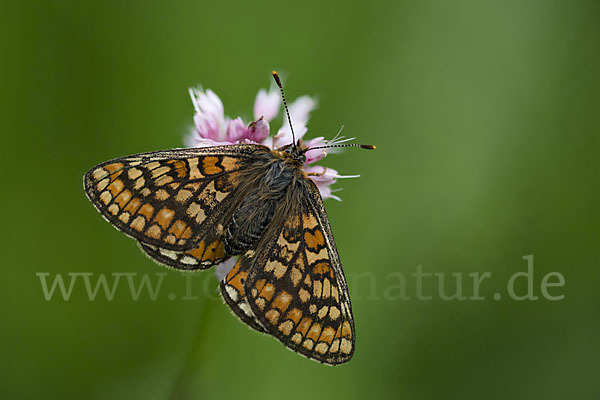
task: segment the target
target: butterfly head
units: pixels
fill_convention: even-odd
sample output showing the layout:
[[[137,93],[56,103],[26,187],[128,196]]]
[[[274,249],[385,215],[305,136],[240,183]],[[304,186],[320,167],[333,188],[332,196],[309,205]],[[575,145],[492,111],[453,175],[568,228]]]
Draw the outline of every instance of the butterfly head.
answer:
[[[278,149],[276,151],[281,153],[283,157],[301,165],[303,165],[306,161],[306,157],[305,153],[309,150],[308,146],[304,145],[301,140],[298,140],[297,143],[291,143],[281,147]]]

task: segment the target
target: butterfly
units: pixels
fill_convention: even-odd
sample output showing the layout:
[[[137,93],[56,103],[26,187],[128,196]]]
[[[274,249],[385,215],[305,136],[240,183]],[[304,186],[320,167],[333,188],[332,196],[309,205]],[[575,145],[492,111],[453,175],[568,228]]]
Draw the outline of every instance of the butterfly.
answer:
[[[232,257],[238,257],[237,262],[220,283],[223,300],[240,319],[255,330],[274,336],[288,348],[311,359],[330,365],[345,363],[352,358],[355,347],[355,328],[348,288],[322,199],[317,187],[303,168],[308,147],[293,139],[291,143],[277,149],[257,144],[239,144],[149,152],[110,160],[92,168],[84,175],[84,189],[89,199],[102,216],[115,227],[137,241],[144,252],[159,263],[180,270],[203,270],[219,264]],[[274,70],[273,75],[280,89],[290,126],[291,122],[281,81]],[[358,146],[371,149],[375,146],[347,144],[324,146],[333,147]]]

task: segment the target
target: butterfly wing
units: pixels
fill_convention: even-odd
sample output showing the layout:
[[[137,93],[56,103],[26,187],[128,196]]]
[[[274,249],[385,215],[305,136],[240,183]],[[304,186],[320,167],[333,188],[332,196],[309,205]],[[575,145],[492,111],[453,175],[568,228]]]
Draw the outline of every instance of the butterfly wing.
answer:
[[[264,328],[289,348],[307,357],[332,365],[346,362],[352,357],[355,346],[355,333],[350,301],[346,282],[328,220],[319,191],[312,181],[306,179],[300,186],[292,189],[289,200],[280,210],[279,226],[271,231],[271,235],[260,242],[255,253],[249,252],[241,258],[241,265],[250,265],[243,284],[243,289],[252,313]]]
[[[223,224],[238,198],[244,172],[256,164],[257,153],[270,151],[266,146],[242,144],[204,148],[182,149],[145,153],[108,161],[93,168],[85,174],[84,183],[86,194],[97,209],[113,226],[139,241],[144,251],[159,262],[179,268],[188,269],[205,268],[228,258],[223,249]]]
[[[244,256],[239,258],[237,262],[221,282],[220,286],[223,299],[233,312],[237,316],[245,323],[257,331],[264,333],[269,333],[253,312],[245,293],[244,283],[246,281],[251,263],[250,252]]]
[[[192,249],[180,252],[139,242],[140,247],[146,254],[159,263],[169,267],[185,270],[207,269],[224,261],[231,256],[225,252],[224,245],[224,238],[221,231],[217,230],[213,234],[209,233]]]

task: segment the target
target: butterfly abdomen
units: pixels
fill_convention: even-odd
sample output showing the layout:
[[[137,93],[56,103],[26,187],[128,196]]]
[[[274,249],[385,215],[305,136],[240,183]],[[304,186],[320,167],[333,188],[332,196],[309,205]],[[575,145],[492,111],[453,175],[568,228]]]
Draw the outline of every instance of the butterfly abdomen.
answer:
[[[280,161],[272,163],[267,171],[259,182],[249,189],[248,193],[244,198],[228,224],[225,237],[225,251],[232,255],[239,255],[253,248],[268,227],[276,210],[294,178],[294,168]]]

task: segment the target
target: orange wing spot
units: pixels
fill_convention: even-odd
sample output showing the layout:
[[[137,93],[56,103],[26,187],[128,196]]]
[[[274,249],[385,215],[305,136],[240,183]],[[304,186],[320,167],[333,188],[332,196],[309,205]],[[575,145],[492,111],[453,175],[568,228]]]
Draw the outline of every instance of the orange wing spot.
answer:
[[[205,243],[206,242],[202,241],[198,243],[197,247],[192,250],[188,251],[187,253],[199,260],[201,259],[204,252],[205,247]]]
[[[109,186],[108,184],[107,190],[109,190],[113,197],[115,197],[123,190],[124,186],[123,182],[119,179],[115,179]]]
[[[170,160],[166,162],[169,164],[173,164],[174,170],[179,178],[185,178],[187,175],[187,167],[184,161],[180,160]]]
[[[181,236],[182,239],[189,239],[191,237],[192,233],[192,231],[190,227],[188,225]]]
[[[261,292],[263,288],[266,283],[266,279],[261,279],[257,281],[255,287],[257,289],[257,293],[259,293]]]
[[[266,283],[263,288],[259,293],[260,296],[264,298],[268,301],[271,300],[272,297],[275,292],[275,286],[269,283]]]
[[[324,239],[322,234],[319,230],[312,234],[307,231],[304,236],[305,240],[306,243],[308,247],[315,250],[324,245]]]
[[[321,274],[325,275],[330,273],[331,269],[328,263],[326,262],[320,262],[313,266],[313,273],[316,274]]]
[[[154,210],[153,206],[147,203],[144,203],[140,209],[139,208],[138,214],[145,216],[148,221],[151,219],[153,214],[154,214]]]
[[[163,208],[159,210],[154,219],[163,229],[167,229],[175,214],[175,212],[169,208],[163,207]]]
[[[132,198],[127,205],[124,210],[128,212],[133,215],[138,209],[141,205],[141,202],[139,198]]]
[[[331,343],[333,339],[335,334],[335,330],[331,327],[329,326],[324,329],[321,335],[320,340],[326,342],[330,344]]]
[[[344,321],[342,325],[341,334],[343,337],[350,338],[352,337],[352,331],[350,325],[348,321]]]
[[[298,326],[296,330],[302,334],[302,336],[306,336],[308,330],[312,323],[312,319],[308,317],[304,317]]]
[[[222,158],[221,164],[225,171],[229,171],[237,169],[239,164],[239,160],[231,157],[226,156]]]
[[[240,271],[241,261],[240,259],[231,271],[227,274],[227,284],[232,286],[239,292],[242,297],[245,292],[243,282],[242,284],[242,279],[246,279],[248,272],[246,271]]]
[[[277,308],[283,312],[287,311],[286,310],[289,306],[292,299],[291,295],[285,291],[281,291],[274,300],[273,305],[276,309]]]
[[[123,169],[124,165],[123,163],[113,163],[111,164],[105,165],[103,168],[109,172],[111,174],[112,174]]]
[[[220,160],[216,157],[205,157],[203,160],[203,170],[205,175],[213,175],[222,172],[222,170],[220,167],[216,166],[216,163]]]
[[[339,339],[341,336],[341,325],[338,325],[338,327],[334,336],[334,339]]]
[[[321,325],[317,323],[316,323],[312,325],[306,337],[316,342],[321,332]]]
[[[295,323],[293,324],[297,324],[300,320],[302,316],[302,314],[301,310],[297,308],[292,308],[294,309],[289,310],[286,315],[286,319],[292,320]]]
[[[312,229],[316,227],[317,225],[317,221],[315,217],[311,214],[309,214],[303,216],[303,224],[304,228]]]
[[[220,240],[216,240],[209,245],[206,249],[202,258],[201,261],[213,261],[224,257],[224,242]]]
[[[118,204],[120,208],[122,208],[128,203],[131,198],[132,194],[129,190],[125,189],[120,193],[114,201],[114,202]]]
[[[168,231],[173,234],[178,238],[182,238],[181,237],[187,227],[186,223],[184,221],[180,220],[176,220]]]

